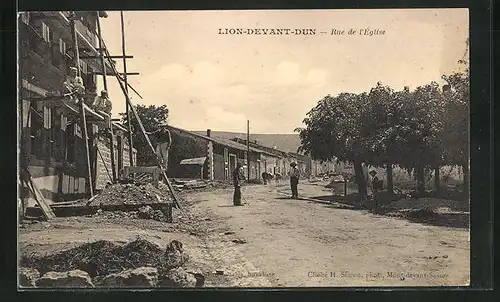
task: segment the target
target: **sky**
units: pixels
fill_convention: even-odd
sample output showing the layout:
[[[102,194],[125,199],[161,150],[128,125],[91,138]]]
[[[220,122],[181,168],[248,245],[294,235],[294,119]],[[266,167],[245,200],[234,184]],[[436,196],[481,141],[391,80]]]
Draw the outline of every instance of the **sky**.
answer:
[[[440,82],[441,74],[448,74],[460,68],[457,61],[463,58],[469,29],[468,9],[366,10],[221,11],[125,11],[126,54],[135,56],[127,61],[127,71],[141,74],[128,76],[129,83],[142,95],[143,100],[131,92],[132,103],[144,105],[167,105],[169,109],[169,124],[189,130],[203,130],[245,132],[248,119],[252,133],[293,133],[294,129],[301,126],[306,113],[324,96],[347,92],[357,93],[367,91],[379,81],[399,91],[406,85],[412,89],[433,81]],[[102,32],[111,55],[122,55],[120,12],[108,11],[108,17],[101,20]],[[316,35],[220,35],[219,28],[263,28],[316,29]],[[108,77],[108,89],[113,105],[113,116],[125,111],[125,99],[115,79]],[[358,34],[362,28],[378,29],[386,34],[369,36]],[[332,29],[345,30],[345,35],[331,35]],[[357,30],[355,35],[346,35],[349,29]],[[123,70],[122,62],[117,59],[118,70]]]

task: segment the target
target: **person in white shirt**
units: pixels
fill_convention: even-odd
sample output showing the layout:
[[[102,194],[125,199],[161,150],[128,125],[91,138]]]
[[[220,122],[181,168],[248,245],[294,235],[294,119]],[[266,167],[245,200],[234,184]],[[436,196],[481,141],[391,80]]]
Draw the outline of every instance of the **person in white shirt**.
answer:
[[[111,118],[112,104],[110,100],[109,101],[108,93],[106,90],[102,90],[100,96],[95,97],[92,107],[100,114],[104,117],[107,127],[111,128]]]
[[[78,76],[78,71],[76,67],[70,67],[69,73],[66,79],[63,83],[63,93],[69,95],[73,98],[75,94],[78,95],[82,95],[85,93],[85,89],[82,78]]]
[[[294,162],[290,163],[291,169],[288,174],[290,178],[291,189],[292,193],[292,198],[298,199],[298,184],[300,176],[300,172],[296,166],[298,165]]]

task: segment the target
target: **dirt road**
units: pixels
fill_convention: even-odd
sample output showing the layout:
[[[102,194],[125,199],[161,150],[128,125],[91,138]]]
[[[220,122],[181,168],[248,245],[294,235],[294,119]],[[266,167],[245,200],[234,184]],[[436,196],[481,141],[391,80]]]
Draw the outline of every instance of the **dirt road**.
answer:
[[[232,232],[231,238],[245,239],[246,243],[238,244],[225,239],[224,235],[213,233],[207,237],[207,248],[214,259],[222,259],[220,264],[232,278],[234,285],[247,286],[398,286],[463,285],[469,284],[469,233],[467,229],[449,228],[419,224],[400,219],[375,215],[366,211],[343,209],[310,201],[289,199],[283,194],[288,192],[287,184],[280,184],[247,186],[243,188],[243,198],[249,205],[241,207],[231,206],[232,191],[228,189],[192,194],[188,197],[195,204],[193,210],[198,213],[215,217],[211,222],[212,227],[225,227]],[[322,186],[302,183],[300,187],[302,196],[315,196],[328,194]],[[251,274],[252,270],[259,276],[258,280]],[[246,269],[238,269],[238,262],[243,265]],[[233,258],[233,262],[227,260]]]
[[[249,204],[242,207],[232,207],[232,189],[221,189],[187,194],[182,211],[174,210],[174,223],[129,218],[79,217],[58,218],[47,222],[22,225],[19,235],[19,246],[22,254],[28,255],[32,253],[45,254],[68,249],[87,242],[105,240],[125,243],[141,237],[164,246],[173,239],[181,241],[190,257],[187,269],[200,271],[206,276],[205,287],[280,287],[319,286],[413,286],[436,285],[467,285],[469,278],[469,231],[463,228],[450,228],[420,224],[397,218],[375,215],[363,210],[351,210],[304,200],[292,200],[284,196],[290,191],[285,183],[281,184],[243,186],[243,199]],[[303,196],[329,195],[321,185],[301,184],[299,193]]]

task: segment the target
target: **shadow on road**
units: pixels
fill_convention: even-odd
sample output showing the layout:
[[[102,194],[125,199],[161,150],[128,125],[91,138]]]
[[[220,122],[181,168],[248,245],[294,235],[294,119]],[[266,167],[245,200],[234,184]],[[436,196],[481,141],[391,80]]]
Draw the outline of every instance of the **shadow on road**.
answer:
[[[458,228],[469,229],[469,214],[457,212],[453,213],[438,213],[431,211],[419,210],[414,211],[409,211],[403,215],[404,218],[410,221],[424,224],[429,225],[445,227]]]
[[[465,206],[454,201],[439,199],[402,199],[386,203],[375,208],[372,202],[368,202],[363,206],[359,206],[356,201],[358,194],[353,194],[346,196],[338,196],[332,195],[313,197],[313,199],[331,203],[324,206],[325,208],[357,210],[366,211],[376,215],[406,219],[411,222],[434,226],[469,229],[469,214]],[[452,211],[441,211],[440,208],[446,208]]]

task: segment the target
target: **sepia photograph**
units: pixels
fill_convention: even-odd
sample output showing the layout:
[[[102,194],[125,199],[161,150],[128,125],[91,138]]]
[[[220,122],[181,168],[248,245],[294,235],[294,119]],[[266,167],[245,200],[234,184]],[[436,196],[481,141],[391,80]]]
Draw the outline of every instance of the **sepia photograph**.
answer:
[[[18,290],[49,289],[293,288],[328,287],[433,287],[470,285],[469,121],[470,109],[469,9],[459,8],[425,9],[210,10],[104,11],[18,11],[18,201]]]

